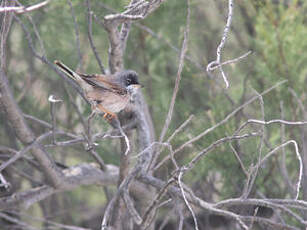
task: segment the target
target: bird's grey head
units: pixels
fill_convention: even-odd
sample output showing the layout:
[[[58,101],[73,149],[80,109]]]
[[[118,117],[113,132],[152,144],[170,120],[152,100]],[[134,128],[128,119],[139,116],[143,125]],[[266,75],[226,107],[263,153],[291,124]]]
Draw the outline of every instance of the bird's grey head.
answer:
[[[135,71],[131,70],[125,70],[119,73],[118,72],[118,76],[122,85],[127,89],[128,93],[132,95],[136,94],[138,89],[142,86],[138,81],[138,75]]]

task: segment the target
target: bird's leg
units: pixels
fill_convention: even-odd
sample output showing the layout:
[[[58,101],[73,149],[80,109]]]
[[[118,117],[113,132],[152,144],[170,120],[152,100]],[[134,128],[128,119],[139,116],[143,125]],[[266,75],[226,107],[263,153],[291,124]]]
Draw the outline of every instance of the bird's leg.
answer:
[[[88,146],[87,150],[88,150],[92,149],[93,145],[91,135],[91,121],[93,117],[94,117],[96,113],[95,110],[92,110],[92,112],[88,118],[87,121],[88,122],[87,127],[87,132],[88,142]]]
[[[116,117],[116,114],[111,112],[106,109],[100,104],[97,105],[97,106],[100,111],[104,112],[104,114],[103,118],[104,118],[110,122]]]
[[[105,113],[103,117],[109,121],[110,122],[117,116],[115,115],[117,114],[113,113],[108,112],[110,113]]]

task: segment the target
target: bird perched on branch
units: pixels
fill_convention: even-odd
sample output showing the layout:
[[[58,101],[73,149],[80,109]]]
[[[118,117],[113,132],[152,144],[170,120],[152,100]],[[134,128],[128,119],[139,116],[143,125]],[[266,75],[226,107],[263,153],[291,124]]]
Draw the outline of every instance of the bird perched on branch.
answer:
[[[104,113],[104,118],[110,121],[121,111],[127,106],[131,99],[132,95],[136,93],[138,89],[142,86],[138,81],[138,76],[136,72],[131,70],[125,70],[121,72],[117,73],[113,75],[103,75],[95,74],[91,75],[79,73],[73,71],[65,65],[59,61],[53,61],[59,68],[63,72],[80,86],[83,91],[85,96],[91,104],[92,114],[100,114]]]

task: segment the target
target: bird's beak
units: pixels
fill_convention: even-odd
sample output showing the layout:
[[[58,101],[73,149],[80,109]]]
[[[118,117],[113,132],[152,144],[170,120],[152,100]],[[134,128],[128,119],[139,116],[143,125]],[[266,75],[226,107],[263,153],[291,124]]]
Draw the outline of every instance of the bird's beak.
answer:
[[[136,89],[142,88],[145,87],[141,84],[132,84],[131,86]]]

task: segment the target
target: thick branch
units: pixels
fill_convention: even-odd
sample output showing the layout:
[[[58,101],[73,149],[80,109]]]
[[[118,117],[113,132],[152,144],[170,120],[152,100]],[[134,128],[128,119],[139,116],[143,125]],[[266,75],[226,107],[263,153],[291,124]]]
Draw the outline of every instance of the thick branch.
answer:
[[[40,201],[55,193],[71,190],[82,185],[91,185],[95,184],[100,185],[115,185],[117,180],[118,174],[118,170],[116,167],[109,165],[106,168],[104,172],[98,168],[95,164],[84,164],[79,165],[63,170],[63,176],[66,182],[64,186],[58,189],[50,186],[46,185],[28,190],[28,191],[16,193],[12,196],[6,197],[0,199],[0,210],[12,209],[18,205],[23,205],[26,209],[35,203]]]

